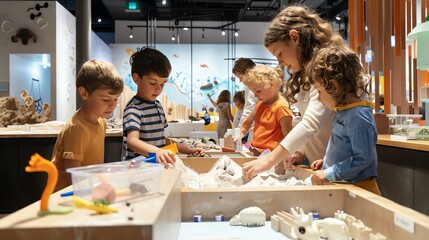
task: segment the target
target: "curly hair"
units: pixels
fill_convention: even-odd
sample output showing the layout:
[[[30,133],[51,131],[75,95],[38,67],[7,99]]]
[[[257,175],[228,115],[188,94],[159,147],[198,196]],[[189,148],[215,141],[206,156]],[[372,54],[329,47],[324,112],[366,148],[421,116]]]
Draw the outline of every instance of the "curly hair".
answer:
[[[235,61],[234,66],[232,70],[233,73],[235,74],[239,73],[240,74],[245,74],[248,69],[252,68],[256,65],[251,59],[247,58],[240,58]]]
[[[282,77],[280,73],[273,67],[272,67],[265,65],[259,64],[254,67],[248,70],[244,76],[242,81],[246,85],[253,84],[257,86],[261,86],[266,89],[272,86],[278,89],[279,89],[283,82],[282,81]]]
[[[314,54],[327,43],[330,41],[342,41],[341,37],[332,31],[332,25],[324,20],[315,12],[305,6],[299,5],[290,5],[279,12],[269,25],[265,31],[264,44],[267,47],[276,42],[287,42],[291,41],[289,32],[292,30],[296,30],[299,34],[299,46],[298,61],[301,66],[300,70],[292,73],[289,69],[287,70],[290,75],[287,84],[286,98],[291,103],[297,102],[295,95],[300,91],[301,85],[305,91],[306,90],[310,89],[311,85],[306,79],[304,70],[306,65]]]
[[[309,78],[311,83],[317,82],[326,89],[327,93],[336,101],[339,106],[346,104],[346,94],[350,93],[354,94],[360,98],[370,95],[369,86],[369,79],[368,75],[364,73],[364,69],[358,56],[352,49],[346,45],[333,44],[318,51],[318,54],[314,56],[307,66],[306,70],[309,74]],[[338,92],[334,87],[333,82],[335,81],[339,87]]]

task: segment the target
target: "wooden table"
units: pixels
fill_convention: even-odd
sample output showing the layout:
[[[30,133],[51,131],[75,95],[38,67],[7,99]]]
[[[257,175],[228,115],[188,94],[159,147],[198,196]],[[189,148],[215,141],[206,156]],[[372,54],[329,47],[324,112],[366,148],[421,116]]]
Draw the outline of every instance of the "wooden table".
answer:
[[[92,211],[84,209],[74,209],[72,213],[64,215],[49,215],[42,217],[36,216],[40,206],[40,201],[34,203],[18,211],[0,219],[0,239],[42,239],[46,240],[53,239],[57,240],[78,239],[156,239],[164,240],[169,239],[176,239],[180,228],[181,216],[180,170],[170,169],[163,171],[162,175],[160,194],[149,195],[144,197],[136,198],[128,201],[129,207],[125,202],[115,203],[113,206],[119,209],[119,213],[107,214],[96,214]],[[71,190],[71,186],[52,195],[50,200],[50,204],[69,203],[72,197],[60,197],[60,193]]]

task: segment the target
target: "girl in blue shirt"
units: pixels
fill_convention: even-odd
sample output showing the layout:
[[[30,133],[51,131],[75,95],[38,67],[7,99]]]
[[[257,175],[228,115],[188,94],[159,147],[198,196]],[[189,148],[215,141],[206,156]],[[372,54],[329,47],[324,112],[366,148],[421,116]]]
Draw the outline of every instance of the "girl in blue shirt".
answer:
[[[351,183],[374,193],[381,195],[375,179],[377,175],[377,154],[376,150],[377,134],[376,126],[373,115],[373,104],[363,99],[369,94],[367,77],[365,76],[363,67],[358,56],[346,44],[338,43],[321,49],[308,65],[307,71],[310,81],[319,93],[319,100],[327,107],[336,112],[332,127],[332,134],[329,140],[325,157],[312,163],[311,166],[314,171],[312,178],[313,184],[323,184],[324,182],[341,180]]]

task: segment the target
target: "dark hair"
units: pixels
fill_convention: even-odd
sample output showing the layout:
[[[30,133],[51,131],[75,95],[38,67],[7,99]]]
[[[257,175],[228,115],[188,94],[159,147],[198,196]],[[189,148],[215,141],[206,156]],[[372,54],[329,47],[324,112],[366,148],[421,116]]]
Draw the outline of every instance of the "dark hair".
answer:
[[[317,82],[326,89],[327,93],[335,100],[338,105],[342,105],[346,104],[345,100],[346,94],[351,93],[361,98],[369,96],[369,91],[368,87],[369,83],[369,77],[364,73],[364,69],[357,54],[345,44],[341,45],[333,44],[318,51],[318,54],[314,56],[307,66],[307,70],[311,83]],[[334,88],[333,82],[337,82],[339,89],[338,91]]]
[[[216,102],[217,104],[225,102],[231,103],[231,95],[230,91],[226,90],[223,90],[219,95]]]
[[[276,16],[269,25],[266,30],[264,40],[264,45],[267,47],[276,42],[290,42],[290,37],[289,32],[292,30],[296,30],[299,34],[299,42],[300,52],[298,60],[301,65],[301,69],[299,71],[292,73],[288,70],[290,77],[287,83],[287,88],[286,97],[289,102],[294,103],[296,102],[295,96],[300,90],[301,85],[305,91],[306,90],[310,89],[310,83],[305,78],[305,66],[310,60],[313,55],[329,41],[341,41],[341,37],[339,35],[332,32],[332,25],[321,18],[314,10],[302,5],[292,5],[285,8],[280,12]]]
[[[244,104],[245,102],[245,97],[244,90],[240,91],[238,91],[234,94],[233,101],[236,102],[236,101],[240,102]]]
[[[171,66],[170,62],[166,56],[162,53],[154,48],[149,47],[146,47],[139,49],[131,56],[129,61],[131,66],[131,74],[137,73],[141,78],[146,75],[153,73],[160,77],[165,78],[169,76],[171,72]]]
[[[256,65],[251,59],[247,58],[240,58],[235,61],[234,66],[232,70],[232,71],[235,75],[236,73],[245,74],[248,69],[252,68]]]
[[[102,60],[90,60],[85,62],[79,71],[76,82],[76,88],[83,87],[91,94],[98,89],[107,89],[111,90],[110,94],[117,94],[122,92],[124,85],[121,77],[113,64]]]

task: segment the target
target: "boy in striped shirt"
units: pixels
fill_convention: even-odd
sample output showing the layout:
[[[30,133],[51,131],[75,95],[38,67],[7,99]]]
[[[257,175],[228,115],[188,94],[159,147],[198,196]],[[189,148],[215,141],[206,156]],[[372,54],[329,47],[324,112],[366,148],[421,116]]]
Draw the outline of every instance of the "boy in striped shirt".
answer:
[[[123,128],[123,141],[126,152],[125,159],[130,159],[141,155],[148,156],[149,152],[156,152],[157,161],[164,164],[167,169],[169,163],[174,164],[175,160],[174,155],[170,150],[160,148],[165,146],[165,139],[164,129],[168,126],[164,110],[160,102],[156,99],[161,93],[171,71],[171,66],[170,62],[166,56],[156,49],[145,47],[137,51],[130,57],[131,71],[133,80],[137,85],[137,93],[133,98],[129,100],[124,109]],[[191,148],[187,145],[176,143],[180,153],[191,154],[202,153],[202,148]]]

